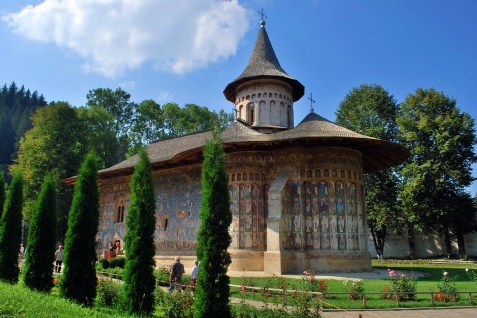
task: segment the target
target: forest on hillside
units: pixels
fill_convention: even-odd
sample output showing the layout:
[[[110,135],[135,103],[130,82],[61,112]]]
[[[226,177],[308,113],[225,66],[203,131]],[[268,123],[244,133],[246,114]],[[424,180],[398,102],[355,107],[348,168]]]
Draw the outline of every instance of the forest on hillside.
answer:
[[[15,153],[17,149],[19,140],[27,130],[31,128],[31,121],[30,116],[34,113],[36,109],[47,104],[42,94],[39,94],[36,90],[32,92],[22,85],[19,89],[14,81],[10,85],[4,84],[0,92],[0,171],[6,171],[6,166],[12,164]]]

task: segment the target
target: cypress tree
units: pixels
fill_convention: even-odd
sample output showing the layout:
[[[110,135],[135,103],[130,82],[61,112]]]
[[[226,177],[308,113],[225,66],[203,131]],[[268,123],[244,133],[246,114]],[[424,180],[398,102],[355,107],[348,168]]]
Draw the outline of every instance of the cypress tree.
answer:
[[[228,230],[232,220],[230,209],[230,199],[227,176],[224,164],[224,154],[223,144],[215,132],[212,140],[207,142],[203,152],[204,158],[202,168],[202,199],[200,213],[201,224],[199,229],[198,238],[197,256],[200,264],[195,294],[194,317],[198,318],[207,317],[231,317],[231,311],[229,303],[229,278],[226,274],[231,261],[230,255],[227,250],[231,242]]]
[[[0,280],[13,284],[18,282],[19,274],[18,258],[21,241],[21,231],[23,195],[23,181],[21,173],[18,172],[13,175],[12,181],[8,189],[0,224]]]
[[[144,150],[140,152],[140,158],[138,163],[135,168],[130,184],[131,194],[131,202],[126,219],[127,229],[125,239],[126,257],[126,263],[123,276],[124,280],[124,295],[123,302],[129,314],[148,315],[152,313],[154,309],[154,299],[153,292],[155,288],[155,279],[153,273],[155,265],[154,257],[155,251],[153,236],[155,229],[155,210],[156,206],[155,199],[152,169],[147,153]]]
[[[30,230],[28,236],[28,252],[25,257],[24,271],[23,280],[26,286],[33,290],[44,292],[49,292],[53,286],[53,277],[52,266],[57,238],[57,221],[58,209],[56,183],[51,175],[47,175],[44,180],[37,200],[34,206],[32,216],[30,223]]]
[[[1,221],[5,199],[5,182],[3,173],[0,169],[0,228],[1,226]]]
[[[95,264],[97,257],[95,248],[96,242],[96,236],[99,224],[99,199],[97,159],[95,155],[90,153],[85,158],[82,164],[76,181],[72,205],[69,213],[68,226],[65,243],[64,266],[63,275],[60,285],[60,295],[85,306],[92,306],[96,295],[96,277]]]

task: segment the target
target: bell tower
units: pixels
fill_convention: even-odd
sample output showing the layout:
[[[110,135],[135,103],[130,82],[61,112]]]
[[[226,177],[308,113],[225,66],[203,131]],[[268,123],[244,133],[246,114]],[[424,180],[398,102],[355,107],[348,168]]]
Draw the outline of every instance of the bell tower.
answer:
[[[260,28],[254,48],[248,63],[245,69],[239,77],[227,85],[224,91],[225,98],[235,104],[235,108],[237,120],[246,123],[256,130],[263,133],[273,133],[294,127],[294,120],[293,103],[301,98],[304,94],[304,86],[297,80],[288,75],[282,68],[276,56],[265,28],[265,22],[262,17],[260,24]]]

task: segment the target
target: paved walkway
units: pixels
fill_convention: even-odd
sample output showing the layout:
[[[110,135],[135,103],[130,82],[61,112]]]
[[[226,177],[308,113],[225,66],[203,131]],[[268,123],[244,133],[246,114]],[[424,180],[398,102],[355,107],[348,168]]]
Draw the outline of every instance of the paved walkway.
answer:
[[[382,279],[389,278],[389,275],[387,269],[382,269],[376,268],[371,271],[367,272],[358,272],[336,273],[315,273],[316,278],[322,279],[344,280],[349,279],[361,279],[365,280],[376,279]],[[228,271],[228,275],[231,277],[272,277],[272,274],[267,274],[261,271]],[[397,275],[403,274],[409,277],[416,277],[416,278],[425,276],[427,274],[420,272],[409,271],[403,270],[394,270]],[[290,273],[292,274],[281,275],[281,277],[296,278],[304,277],[304,273]]]

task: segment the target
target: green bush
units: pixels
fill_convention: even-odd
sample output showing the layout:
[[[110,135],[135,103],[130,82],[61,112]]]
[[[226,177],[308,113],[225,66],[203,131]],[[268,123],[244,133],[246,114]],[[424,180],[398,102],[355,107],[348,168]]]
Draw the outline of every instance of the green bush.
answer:
[[[155,303],[161,306],[165,317],[172,318],[192,318],[194,311],[194,300],[193,295],[191,289],[186,288],[181,292],[174,291],[169,293],[165,292],[160,288],[157,288],[155,294]]]
[[[101,258],[100,260],[99,258],[98,264],[99,262],[100,269],[108,269],[110,267],[110,263],[108,259],[106,258]]]
[[[122,257],[118,258],[113,258],[109,260],[109,267],[112,268],[119,268],[124,269],[125,265],[126,259]]]
[[[120,296],[121,290],[120,285],[112,281],[112,279],[100,279],[97,286],[96,293],[97,293],[96,300],[97,303],[102,305],[113,306],[117,305],[121,295]]]
[[[166,282],[168,285],[170,274],[169,270],[167,267],[163,267],[156,270],[154,271],[154,275],[156,279],[159,283],[164,282]]]

